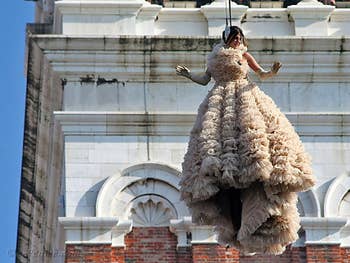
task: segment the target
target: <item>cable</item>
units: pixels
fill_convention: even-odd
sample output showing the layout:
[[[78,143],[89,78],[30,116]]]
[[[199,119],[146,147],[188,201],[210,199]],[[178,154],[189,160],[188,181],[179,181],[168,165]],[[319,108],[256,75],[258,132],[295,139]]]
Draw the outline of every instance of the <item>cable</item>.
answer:
[[[232,20],[231,7],[231,0],[227,0],[229,1],[229,12],[230,22],[230,26],[232,26]]]
[[[227,1],[231,1],[229,0],[225,0],[225,12],[226,22],[226,26],[228,26],[228,14],[227,5]]]

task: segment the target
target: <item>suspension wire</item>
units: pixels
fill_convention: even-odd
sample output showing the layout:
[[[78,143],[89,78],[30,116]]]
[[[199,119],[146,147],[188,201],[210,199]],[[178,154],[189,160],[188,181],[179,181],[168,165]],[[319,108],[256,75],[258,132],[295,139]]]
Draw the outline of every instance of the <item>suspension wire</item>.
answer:
[[[231,0],[227,0],[229,1],[229,12],[230,26],[232,26],[232,19],[231,4]]]
[[[225,0],[225,12],[226,26],[228,26],[228,14],[227,1],[229,0]]]

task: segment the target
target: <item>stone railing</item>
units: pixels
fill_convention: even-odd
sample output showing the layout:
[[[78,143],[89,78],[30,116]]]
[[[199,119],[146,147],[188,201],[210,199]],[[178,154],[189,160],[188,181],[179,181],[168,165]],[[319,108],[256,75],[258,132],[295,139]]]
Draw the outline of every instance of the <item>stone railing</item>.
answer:
[[[119,35],[160,35],[183,36],[220,36],[225,24],[225,4],[223,0],[218,0],[209,5],[205,5],[200,8],[165,8],[158,5],[153,5],[143,0],[131,0],[127,1],[115,0],[63,0],[55,3],[54,34],[75,35],[79,36],[104,35],[114,36]],[[315,0],[303,0],[299,4],[283,8],[252,8],[242,5],[233,4],[232,11],[233,24],[242,27],[247,36],[335,36],[350,35],[350,9],[340,9],[333,6],[325,5]]]

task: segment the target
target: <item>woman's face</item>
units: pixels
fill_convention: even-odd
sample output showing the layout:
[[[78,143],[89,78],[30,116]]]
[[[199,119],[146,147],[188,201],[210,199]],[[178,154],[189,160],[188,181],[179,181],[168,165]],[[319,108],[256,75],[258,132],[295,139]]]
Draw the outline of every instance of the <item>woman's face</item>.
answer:
[[[230,41],[229,44],[230,47],[235,48],[239,47],[241,43],[242,39],[241,35],[240,34],[236,34],[238,35],[233,36]]]

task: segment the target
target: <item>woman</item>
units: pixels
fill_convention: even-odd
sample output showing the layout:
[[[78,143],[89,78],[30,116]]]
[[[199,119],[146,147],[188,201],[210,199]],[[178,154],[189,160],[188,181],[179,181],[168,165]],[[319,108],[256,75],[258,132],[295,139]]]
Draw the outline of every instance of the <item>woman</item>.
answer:
[[[293,127],[270,98],[248,79],[247,75],[249,67],[262,79],[270,78],[277,74],[282,63],[275,62],[270,71],[264,71],[247,51],[247,42],[240,27],[231,26],[223,34],[223,41],[214,47],[208,58],[208,68],[204,74],[194,74],[184,66],[176,66],[177,74],[186,77],[199,84],[206,85],[212,77],[216,82],[198,109],[198,115],[191,134],[187,152],[183,164],[183,176],[180,183],[181,189],[181,196],[191,210],[193,221],[198,224],[214,225],[220,243],[233,246],[245,253],[281,254],[286,246],[298,238],[297,232],[299,228],[299,215],[297,211],[297,192],[306,190],[313,186],[315,181],[310,167],[310,159]]]

